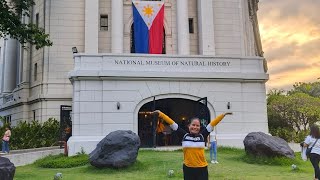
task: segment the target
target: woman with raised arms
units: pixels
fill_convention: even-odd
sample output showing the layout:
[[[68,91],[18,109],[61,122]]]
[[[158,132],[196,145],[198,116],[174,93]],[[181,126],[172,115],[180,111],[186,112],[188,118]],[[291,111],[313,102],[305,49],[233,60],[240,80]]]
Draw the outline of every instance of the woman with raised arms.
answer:
[[[208,164],[206,160],[204,151],[205,147],[205,140],[208,135],[219,122],[227,115],[232,115],[231,111],[218,116],[208,124],[206,128],[204,128],[200,133],[201,123],[199,118],[192,118],[190,121],[188,126],[189,132],[187,132],[183,129],[169,117],[165,114],[158,110],[157,110],[152,113],[162,119],[169,124],[172,130],[176,131],[183,136],[182,143],[184,157],[183,168],[184,180],[208,180],[208,167],[207,169]]]

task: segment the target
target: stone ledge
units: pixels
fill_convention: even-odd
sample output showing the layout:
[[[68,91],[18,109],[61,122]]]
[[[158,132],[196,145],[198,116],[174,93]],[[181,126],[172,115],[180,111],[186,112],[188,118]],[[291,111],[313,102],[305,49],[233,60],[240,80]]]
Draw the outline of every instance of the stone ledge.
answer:
[[[43,148],[31,149],[12,151],[10,154],[0,155],[7,158],[17,167],[20,166],[22,166],[34,163],[37,160],[49,155],[55,155],[63,153],[65,151],[62,149],[57,149],[57,147],[51,147],[47,148]]]

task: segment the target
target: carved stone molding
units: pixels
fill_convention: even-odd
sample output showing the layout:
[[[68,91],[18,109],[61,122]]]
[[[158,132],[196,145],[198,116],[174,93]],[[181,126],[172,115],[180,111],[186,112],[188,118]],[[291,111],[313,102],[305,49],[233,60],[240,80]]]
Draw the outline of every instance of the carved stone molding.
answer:
[[[263,53],[261,39],[259,29],[257,14],[258,8],[258,4],[259,0],[248,0],[249,13],[249,17],[251,21],[253,29],[254,34],[255,46],[256,55],[259,56],[263,57],[264,51]]]

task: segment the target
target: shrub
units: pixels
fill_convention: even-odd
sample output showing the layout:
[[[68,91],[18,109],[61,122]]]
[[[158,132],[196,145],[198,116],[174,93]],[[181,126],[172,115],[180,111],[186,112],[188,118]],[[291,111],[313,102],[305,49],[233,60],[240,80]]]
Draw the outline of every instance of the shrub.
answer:
[[[44,158],[37,160],[34,164],[39,167],[46,168],[69,168],[86,165],[87,164],[89,163],[89,156],[85,154],[82,154],[74,156],[67,157],[62,154],[58,155],[50,155]]]
[[[58,140],[59,136],[59,127],[60,129],[59,122],[55,119],[51,118],[42,124],[38,122],[40,121],[30,121],[32,122],[21,121],[14,127],[12,127],[11,131],[12,135],[10,141],[10,147],[12,150],[19,149],[40,148],[38,147],[49,147],[55,145]],[[0,130],[1,136],[5,131],[5,127],[1,127]]]
[[[301,131],[297,133],[294,138],[294,142],[295,142],[299,143],[304,141],[307,135],[308,136],[309,135],[309,131]]]
[[[305,132],[304,130],[302,131],[297,132],[297,133],[289,129],[285,128],[273,128],[275,129],[270,129],[270,133],[274,136],[280,137],[281,138],[288,142],[294,142],[298,143],[303,142],[306,137],[307,136],[309,132],[306,130]]]
[[[271,132],[272,136],[276,136],[281,138],[288,142],[292,142],[295,136],[295,132],[289,129],[279,127],[279,128],[270,129],[270,134]]]

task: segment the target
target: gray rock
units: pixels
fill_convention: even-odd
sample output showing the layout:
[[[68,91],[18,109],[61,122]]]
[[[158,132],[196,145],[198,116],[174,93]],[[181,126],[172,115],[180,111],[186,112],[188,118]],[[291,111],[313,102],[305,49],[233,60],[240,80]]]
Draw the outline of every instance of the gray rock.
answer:
[[[110,133],[103,139],[99,142],[97,146],[90,154],[89,160],[91,165],[101,168],[102,167],[108,167],[119,168],[126,167],[132,164],[136,161],[137,156],[140,145],[140,140],[139,136],[131,131],[118,130]]]
[[[250,154],[252,154],[258,156],[268,156],[266,157],[284,156],[290,158],[294,158],[294,153],[292,149],[291,149],[286,141],[278,137],[271,136],[266,134],[262,132],[252,132],[247,135],[244,140],[245,151]]]
[[[0,157],[0,180],[13,180],[15,174],[15,170],[16,168],[13,163],[11,163],[9,159],[4,157]]]

